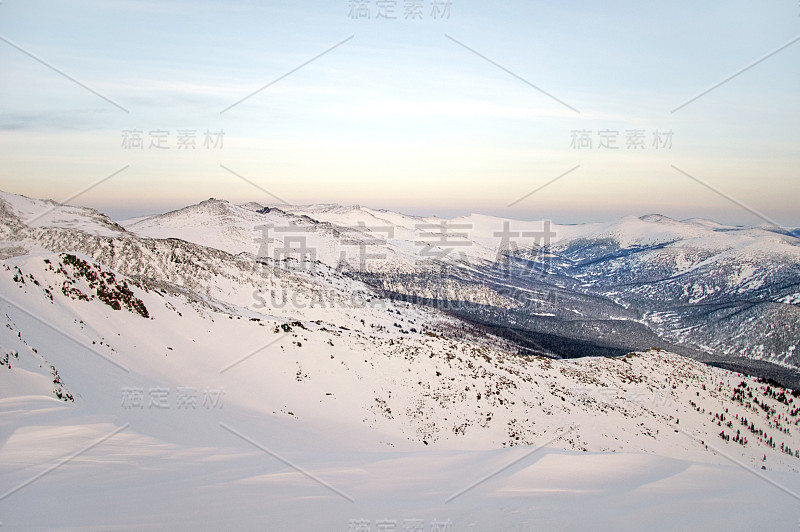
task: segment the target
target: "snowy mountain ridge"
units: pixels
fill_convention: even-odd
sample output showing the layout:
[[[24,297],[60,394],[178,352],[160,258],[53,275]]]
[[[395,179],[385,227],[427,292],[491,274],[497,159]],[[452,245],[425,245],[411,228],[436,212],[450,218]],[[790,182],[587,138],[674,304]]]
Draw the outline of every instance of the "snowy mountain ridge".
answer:
[[[706,220],[677,221],[662,215],[629,216],[613,222],[561,225],[543,221],[529,222],[479,215],[450,219],[414,217],[357,206],[325,205],[300,206],[247,204],[243,207],[216,199],[195,206],[123,225],[130,231],[148,237],[174,237],[229,251],[273,258],[300,253],[335,268],[358,272],[357,278],[387,293],[430,301],[449,301],[457,294],[483,293],[469,301],[504,301],[503,308],[530,308],[534,314],[552,317],[567,323],[526,323],[525,328],[537,333],[569,334],[573,320],[627,319],[644,325],[647,330],[633,327],[629,339],[607,347],[634,350],[641,338],[653,334],[663,339],[665,348],[674,349],[675,344],[685,344],[684,354],[710,360],[736,357],[794,368],[799,366],[797,339],[800,335],[800,310],[794,302],[800,298],[800,239],[765,227],[747,228],[725,226]],[[539,353],[565,356],[565,352],[555,351],[538,341]],[[468,317],[486,321],[484,309],[471,309]],[[510,326],[509,320],[491,318],[489,325]],[[562,302],[556,307],[547,304],[558,296]],[[758,314],[770,317],[754,323]]]
[[[568,515],[578,496],[610,525],[626,528],[626,513],[607,509],[648,508],[637,525],[695,528],[709,518],[689,510],[713,502],[724,485],[727,501],[739,501],[724,517],[713,512],[714,523],[754,523],[748,504],[771,510],[758,518],[776,528],[792,522],[800,459],[798,398],[795,391],[647,346],[621,356],[591,356],[562,360],[518,354],[518,341],[451,311],[391,298],[355,273],[384,275],[386,268],[357,273],[341,266],[340,236],[373,245],[374,237],[346,230],[360,220],[319,220],[307,213],[210,201],[164,217],[162,226],[147,218],[112,233],[94,212],[71,208],[30,228],[19,215],[53,205],[34,202],[20,207],[3,195],[0,278],[0,423],[6,436],[0,449],[4,499],[0,501],[3,524],[15,528],[158,528],[177,519],[191,529],[217,529],[221,526],[349,529],[358,519],[449,521],[455,530],[514,530]],[[517,319],[530,314],[515,292],[500,292],[499,282],[522,283],[485,269],[484,249],[446,264],[454,294],[468,283],[485,296],[480,306]],[[305,235],[318,249],[317,257],[259,255],[250,224],[293,224],[317,228]],[[420,270],[415,242],[398,238],[384,246],[388,261]],[[30,479],[91,442],[101,442],[28,485]],[[417,219],[383,215],[402,232],[412,233]],[[562,528],[585,528],[590,522],[576,516],[562,523]],[[498,468],[506,471],[465,492],[472,483]],[[658,521],[667,507],[683,511],[671,521]],[[64,493],[66,485],[96,486],[90,479],[103,479],[100,486]],[[382,280],[402,289],[410,281],[385,275]],[[601,300],[608,312],[625,316],[625,308]],[[98,489],[108,502],[109,512],[97,511]],[[250,247],[219,249],[225,239]],[[559,300],[565,314],[582,308]],[[487,494],[499,505],[483,509]],[[619,331],[627,320],[608,320]],[[490,277],[482,285],[467,275]],[[304,514],[303,527],[291,519]]]

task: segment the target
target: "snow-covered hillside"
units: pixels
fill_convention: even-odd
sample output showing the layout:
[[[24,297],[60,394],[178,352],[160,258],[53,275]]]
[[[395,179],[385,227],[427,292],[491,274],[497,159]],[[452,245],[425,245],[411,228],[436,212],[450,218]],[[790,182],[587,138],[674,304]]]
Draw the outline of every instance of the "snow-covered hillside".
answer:
[[[94,230],[107,226],[89,211],[76,210],[69,227],[56,221],[29,228],[6,203],[2,235],[5,257],[0,264],[0,473],[0,523],[12,530],[91,529],[485,530],[584,529],[787,529],[797,526],[800,483],[800,398],[785,389],[660,350],[645,350],[620,357],[590,357],[567,360],[518,356],[512,343],[435,309],[388,299],[324,261],[267,257],[218,243],[227,239],[247,244],[247,223],[302,215],[213,201],[187,209],[223,216],[233,208],[251,213],[251,221],[211,225],[178,241],[175,226],[189,232],[198,214],[170,213],[177,226],[140,221],[112,234]],[[321,238],[337,230],[330,221],[316,221]]]
[[[449,220],[408,216],[359,206],[322,205],[294,206],[237,205],[213,199],[176,211],[122,224],[138,235],[155,238],[176,238],[236,254],[246,254],[274,260],[293,257],[317,260],[330,267],[359,273],[354,276],[390,294],[449,304],[454,300],[496,308],[525,309],[534,315],[554,317],[556,324],[518,318],[491,320],[490,326],[521,326],[535,334],[555,334],[584,342],[587,338],[571,336],[577,322],[589,320],[628,320],[630,330],[616,344],[597,347],[613,349],[637,349],[650,336],[661,337],[661,345],[695,358],[768,362],[787,369],[799,367],[800,305],[800,239],[768,228],[738,228],[700,219],[677,221],[661,215],[629,216],[613,222],[570,225],[520,221],[475,214]],[[469,319],[485,320],[484,310],[472,309],[464,312]],[[541,353],[558,356],[573,356],[567,353],[542,347]]]

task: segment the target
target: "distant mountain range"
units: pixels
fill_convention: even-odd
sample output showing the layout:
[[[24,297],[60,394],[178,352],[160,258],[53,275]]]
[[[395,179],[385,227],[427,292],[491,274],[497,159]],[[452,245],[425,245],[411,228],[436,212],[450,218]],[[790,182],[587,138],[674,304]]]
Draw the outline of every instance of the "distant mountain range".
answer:
[[[309,270],[324,268],[362,283],[379,295],[438,308],[516,345],[520,353],[562,358],[625,353],[655,346],[711,363],[792,383],[800,382],[800,237],[771,227],[742,228],[700,219],[677,221],[663,215],[629,216],[612,222],[562,225],[477,215],[449,219],[417,217],[363,207],[331,204],[300,206],[248,204],[238,205],[214,198],[176,211],[116,223],[96,211],[69,207],[3,194],[7,223],[43,233],[34,238],[42,247],[64,249],[57,231],[70,229],[131,244],[134,237],[146,239],[147,247],[175,246],[205,264],[219,252],[258,260],[264,267]],[[135,276],[167,265],[145,264],[147,253],[133,249],[135,264],[116,255],[107,257],[108,265]],[[278,295],[240,294],[237,305],[268,305]],[[103,246],[86,242],[78,250],[104,261]],[[186,288],[194,288],[199,279],[190,274],[184,280]],[[201,246],[189,248],[169,238]],[[189,259],[184,269],[198,269]],[[23,221],[34,217],[29,229]]]
[[[630,216],[613,222],[561,225],[521,221],[478,215],[449,219],[415,217],[357,206],[325,205],[296,206],[248,204],[236,205],[213,199],[170,213],[122,223],[130,232],[154,238],[174,237],[235,254],[260,254],[267,260],[304,256],[301,248],[307,247],[305,257],[341,270],[389,296],[436,306],[474,323],[486,326],[520,345],[520,352],[559,357],[620,353],[648,347],[661,347],[722,366],[794,380],[800,359],[800,238],[771,227],[742,228],[700,219],[677,221],[662,215]],[[258,225],[272,225],[267,247],[256,243]],[[293,246],[301,251],[287,252]]]

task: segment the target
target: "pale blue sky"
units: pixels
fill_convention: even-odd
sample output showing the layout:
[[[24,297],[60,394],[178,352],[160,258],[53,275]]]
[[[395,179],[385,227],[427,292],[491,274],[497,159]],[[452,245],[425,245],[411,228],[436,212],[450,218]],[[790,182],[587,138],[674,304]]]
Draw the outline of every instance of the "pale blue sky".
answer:
[[[349,1],[301,2],[247,2],[98,0],[70,1],[4,0],[0,7],[0,35],[129,110],[128,114],[4,42],[0,43],[0,190],[62,200],[123,167],[129,168],[72,201],[99,208],[118,218],[175,208],[211,197],[268,202],[276,200],[220,167],[224,165],[286,201],[355,203],[419,214],[457,215],[472,212],[576,222],[658,212],[678,218],[701,216],[744,225],[763,221],[672,168],[671,164],[784,225],[800,226],[800,132],[800,41],[793,44],[674,113],[675,107],[800,35],[800,8],[796,0],[755,2],[566,2],[560,3],[451,1],[449,19],[433,18],[431,0],[424,0],[422,20],[404,20],[405,0],[395,2],[397,20],[375,19],[378,1],[369,1],[371,19],[351,19]],[[222,114],[225,108],[352,35],[352,39]],[[142,129],[146,145],[144,150],[122,148],[122,130]],[[168,130],[170,150],[148,149],[149,130]],[[197,150],[176,150],[180,129],[197,129]],[[450,39],[448,35],[567,104],[562,105]],[[570,146],[572,130],[591,130],[592,148],[577,150]],[[202,147],[204,130],[226,132],[221,150]],[[599,130],[617,131],[617,151],[598,148]],[[626,130],[644,130],[645,149],[626,149]],[[673,130],[672,149],[652,147],[653,132]],[[578,169],[509,208],[513,202],[579,164]]]

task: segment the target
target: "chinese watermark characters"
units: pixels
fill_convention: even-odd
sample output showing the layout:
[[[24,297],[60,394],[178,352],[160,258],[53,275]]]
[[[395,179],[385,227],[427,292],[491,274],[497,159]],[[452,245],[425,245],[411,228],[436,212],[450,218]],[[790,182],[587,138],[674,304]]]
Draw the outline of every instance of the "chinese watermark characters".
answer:
[[[647,131],[642,129],[629,129],[622,132],[618,130],[606,129],[595,131],[582,129],[580,130],[571,130],[570,148],[577,150],[595,149],[600,150],[617,150],[623,148],[630,150],[644,150],[648,147],[658,150],[663,149],[668,150],[672,149],[674,132],[670,130],[662,131],[657,129],[648,135]],[[623,139],[619,139],[622,134]]]
[[[215,389],[205,388],[201,393],[194,387],[154,387],[145,388],[136,386],[128,386],[121,389],[121,406],[125,409],[190,410],[194,410],[198,408],[213,409],[222,409],[223,388]]]
[[[427,18],[435,20],[449,19],[451,14],[452,0],[348,0],[348,18],[355,20],[423,20]]]
[[[171,149],[184,150],[194,150],[200,147],[207,150],[223,148],[223,139],[225,135],[224,130],[212,131],[207,129],[199,137],[197,129],[178,129],[173,134],[168,130],[156,129],[145,132],[137,129],[123,129],[122,134],[122,141],[121,145],[122,149],[157,150],[167,150]]]
[[[348,532],[449,532],[453,530],[453,522],[449,519],[446,520],[434,519],[427,521],[423,519],[377,519],[373,521],[368,519],[361,518],[359,519],[350,519],[348,523]]]

